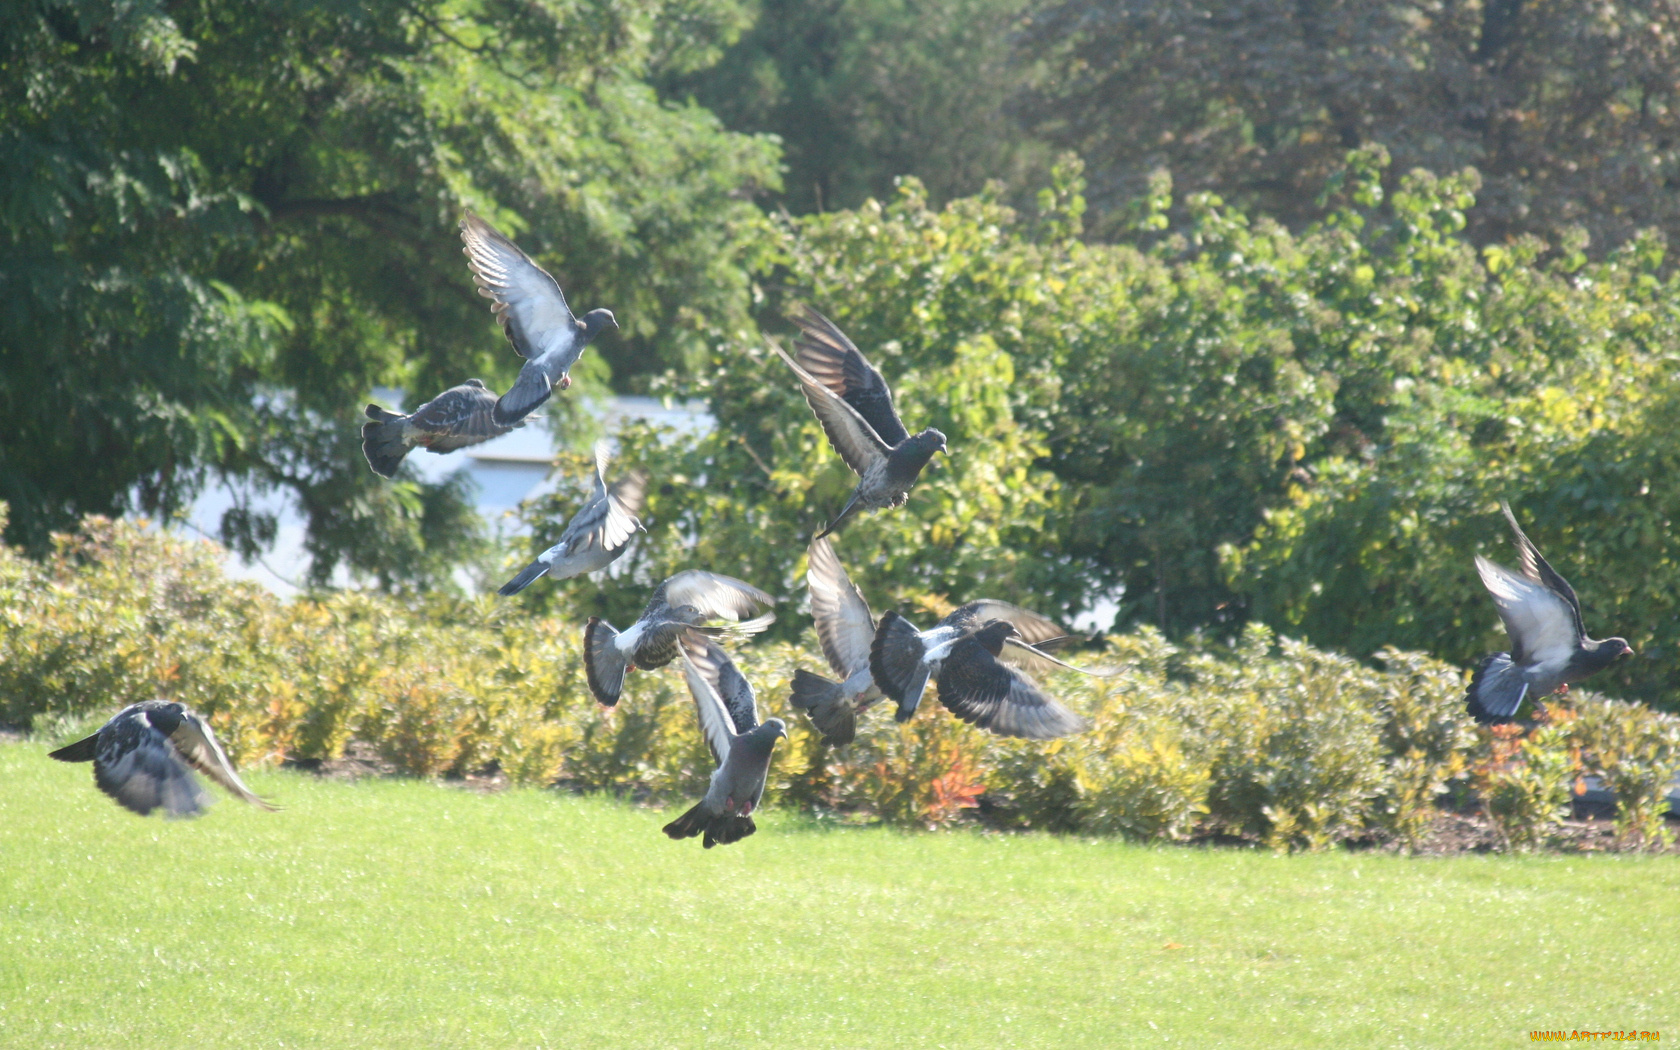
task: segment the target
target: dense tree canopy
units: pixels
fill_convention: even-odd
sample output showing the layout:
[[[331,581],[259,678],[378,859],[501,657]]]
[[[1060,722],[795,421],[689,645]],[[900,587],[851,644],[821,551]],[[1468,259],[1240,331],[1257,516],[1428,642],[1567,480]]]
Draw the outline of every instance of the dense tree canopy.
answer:
[[[724,132],[705,110],[663,104],[644,80],[704,66],[745,23],[734,0],[707,2],[243,2],[9,4],[0,15],[0,212],[0,495],[14,507],[9,536],[36,544],[86,511],[172,510],[214,471],[252,491],[287,491],[308,514],[313,577],[325,581],[340,564],[388,583],[445,579],[472,516],[452,487],[378,481],[360,464],[353,418],[375,384],[427,395],[472,375],[506,383],[517,365],[468,279],[453,225],[463,206],[485,212],[555,270],[575,304],[615,308],[623,330],[604,344],[620,377],[657,371],[697,353],[709,331],[745,317],[744,237],[759,220],[750,196],[778,180],[770,143]],[[274,522],[239,507],[224,522],[224,536],[243,551],[263,547]]]
[[[1680,231],[1680,9],[1661,3],[1578,0],[1538,3],[1504,0],[1444,4],[1427,0],[1235,0],[1214,4],[1189,0],[1069,0],[1033,6],[1021,53],[1044,67],[1022,109],[1036,132],[1081,154],[1091,167],[1095,203],[1106,214],[1139,194],[1151,170],[1164,165],[1187,191],[1212,190],[1297,226],[1320,214],[1318,190],[1349,148],[1381,143],[1395,155],[1397,174],[1418,166],[1441,173],[1476,166],[1485,183],[1470,232],[1482,244],[1521,231],[1553,236],[1567,224],[1581,224],[1607,249],[1646,225]]]

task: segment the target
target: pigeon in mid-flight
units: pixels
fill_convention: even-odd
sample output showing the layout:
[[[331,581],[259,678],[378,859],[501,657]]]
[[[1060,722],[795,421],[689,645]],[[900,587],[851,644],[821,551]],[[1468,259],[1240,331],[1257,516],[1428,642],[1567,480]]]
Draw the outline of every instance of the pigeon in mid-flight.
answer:
[[[92,735],[50,753],[49,757],[66,762],[93,762],[96,785],[125,808],[143,816],[160,807],[173,817],[195,816],[209,804],[209,796],[190,770],[202,772],[237,797],[269,812],[278,809],[249,790],[241,780],[205,720],[184,706],[174,701],[155,700],[132,704],[121,710]]]
[[[1585,635],[1578,598],[1571,585],[1554,570],[1520,528],[1507,502],[1501,501],[1501,508],[1514,533],[1521,571],[1516,573],[1477,555],[1474,562],[1484,585],[1492,596],[1511,642],[1511,650],[1486,656],[1474,673],[1466,696],[1468,712],[1481,724],[1510,723],[1525,699],[1535,701],[1593,674],[1634,650],[1620,636],[1597,641]]]
[[[797,375],[806,399],[836,452],[861,479],[840,514],[817,535],[821,538],[837,530],[853,513],[903,505],[924,467],[936,453],[947,452],[945,435],[932,427],[910,436],[894,408],[891,392],[880,372],[871,366],[858,349],[831,321],[808,307],[791,318],[803,331],[796,343],[797,360],[777,346],[775,350]]]
[[[871,645],[870,668],[877,686],[898,704],[896,719],[904,723],[915,713],[930,677],[937,683],[940,701],[957,717],[998,735],[1047,740],[1089,729],[1089,722],[1044,692],[1037,682],[1017,665],[1045,663],[1102,678],[1113,672],[1094,672],[1065,663],[1026,639],[1033,637],[1052,642],[1066,636],[1045,636],[1060,629],[1040,616],[1000,601],[982,600],[958,608],[924,633],[894,611],[883,615]]]
[[[758,634],[775,621],[773,611],[747,620],[758,608],[773,605],[775,600],[762,590],[735,578],[699,570],[686,570],[667,579],[656,588],[641,617],[622,634],[598,617],[590,617],[584,630],[584,659],[587,681],[592,693],[601,704],[612,707],[620,697],[626,672],[637,668],[654,669],[667,665],[679,655],[681,639],[696,633],[712,636]],[[736,621],[726,625],[710,625],[708,621],[719,619]]]
[[[589,344],[606,326],[618,327],[612,311],[594,308],[580,320],[574,317],[556,280],[504,235],[478,216],[469,212],[459,221],[464,250],[480,294],[494,301],[493,310],[514,350],[526,361],[515,384],[496,404],[492,415],[496,424],[510,427],[548,399],[556,383],[562,391],[570,385],[569,371]]]
[[[504,597],[517,594],[543,575],[562,580],[605,568],[626,550],[633,535],[641,526],[637,517],[644,497],[647,478],[643,472],[633,471],[609,488],[603,479],[608,458],[605,442],[596,444],[593,496],[573,516],[559,541],[543,553],[498,591]]]
[[[700,727],[717,764],[704,799],[662,829],[674,841],[702,835],[704,848],[736,842],[757,831],[751,815],[761,801],[776,740],[787,737],[786,724],[777,717],[758,723],[754,691],[742,674],[716,643],[704,637],[686,636],[682,641],[685,677],[698,711]]]
[[[882,697],[870,670],[870,650],[877,625],[865,600],[846,574],[827,538],[816,538],[809,547],[807,579],[812,612],[819,641],[828,664],[841,680],[837,682],[799,668],[793,672],[790,703],[805,712],[830,746],[842,746],[855,740],[857,717]]]
[[[515,427],[499,425],[491,419],[498,398],[479,379],[471,379],[440,394],[407,415],[393,412],[370,403],[364,412],[370,421],[362,426],[362,449],[370,466],[376,474],[386,478],[393,477],[407,453],[414,447],[422,447],[433,453],[446,453],[483,442],[510,432]]]

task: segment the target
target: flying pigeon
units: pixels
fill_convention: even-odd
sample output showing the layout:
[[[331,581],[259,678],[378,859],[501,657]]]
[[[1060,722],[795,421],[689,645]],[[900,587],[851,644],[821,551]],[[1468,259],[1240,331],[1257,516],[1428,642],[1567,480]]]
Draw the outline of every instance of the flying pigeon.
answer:
[[[590,499],[576,512],[559,540],[498,591],[503,597],[517,594],[545,574],[556,580],[566,579],[605,568],[625,551],[632,536],[641,526],[637,516],[644,497],[647,478],[641,471],[632,471],[609,489],[603,478],[608,459],[606,442],[599,442],[595,448],[594,488]]]
[[[882,697],[870,670],[870,649],[876,626],[869,607],[840,564],[828,539],[816,538],[809,547],[807,579],[811,606],[819,641],[828,664],[841,679],[840,683],[800,669],[793,672],[791,704],[804,711],[823,735],[824,742],[832,746],[846,745],[855,739],[857,716]]]
[[[686,570],[667,579],[655,590],[641,617],[622,634],[597,616],[589,618],[584,634],[586,680],[593,694],[602,705],[613,706],[620,697],[626,672],[636,668],[653,669],[665,666],[678,656],[681,638],[696,633],[717,636],[755,634],[764,631],[776,618],[771,612],[746,620],[760,606],[771,606],[775,600],[761,590],[735,578],[698,570]],[[706,625],[712,618],[738,621],[727,625]]]
[[[180,703],[154,699],[124,707],[94,734],[50,753],[49,757],[66,762],[93,762],[97,786],[127,809],[144,816],[161,806],[174,818],[200,814],[211,798],[191,772],[195,768],[243,800],[269,812],[278,809],[249,790],[241,780],[206,722]]]
[[[392,412],[370,403],[364,411],[370,421],[362,426],[364,455],[375,473],[386,478],[393,477],[407,453],[416,446],[441,454],[480,443],[510,432],[515,427],[501,425],[491,420],[497,398],[479,379],[471,379],[440,394],[407,415]]]
[[[1481,724],[1501,724],[1511,722],[1525,698],[1534,701],[1589,676],[1633,650],[1623,637],[1593,640],[1585,635],[1577,596],[1571,586],[1549,564],[1519,526],[1508,504],[1502,500],[1500,506],[1516,537],[1521,573],[1513,572],[1478,555],[1474,562],[1484,585],[1492,595],[1511,642],[1511,651],[1485,656],[1474,674],[1466,696],[1468,712]]]
[[[808,307],[792,318],[803,332],[796,344],[797,360],[777,346],[775,350],[797,375],[806,399],[836,451],[861,479],[841,512],[816,538],[822,538],[835,531],[853,514],[868,510],[902,506],[925,465],[936,452],[947,452],[945,435],[930,427],[911,437],[894,409],[890,390],[880,372],[871,366],[858,349],[834,324]]]
[[[671,839],[678,840],[704,834],[703,847],[732,843],[755,833],[756,827],[751,815],[761,800],[776,740],[787,736],[786,725],[777,717],[758,723],[754,690],[717,643],[703,637],[685,636],[682,642],[685,677],[697,707],[701,729],[717,764],[704,799],[662,829]]]
[[[870,667],[876,685],[899,705],[895,718],[904,723],[915,713],[930,676],[937,682],[941,702],[962,720],[999,735],[1046,740],[1086,730],[1090,724],[1049,695],[1016,664],[1040,661],[1100,678],[1112,673],[1087,671],[1062,662],[1026,639],[1054,640],[1055,625],[1035,614],[1000,601],[982,600],[958,608],[927,632],[920,632],[904,618],[889,610],[881,619],[871,644]]]
[[[619,327],[611,310],[593,309],[580,320],[574,317],[556,280],[506,237],[481,218],[468,211],[460,221],[463,248],[480,294],[494,301],[493,311],[513,349],[526,361],[515,384],[496,404],[492,417],[496,424],[510,427],[548,399],[556,383],[564,391],[570,384],[569,371],[589,344],[606,326]]]

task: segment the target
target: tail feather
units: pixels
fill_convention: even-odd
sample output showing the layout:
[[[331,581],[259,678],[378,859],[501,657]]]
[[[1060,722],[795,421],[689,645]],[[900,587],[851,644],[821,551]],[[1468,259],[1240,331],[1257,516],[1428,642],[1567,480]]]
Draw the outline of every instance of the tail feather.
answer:
[[[613,643],[619,634],[612,626],[596,617],[591,617],[586,625],[584,638],[586,679],[592,693],[600,703],[606,706],[614,706],[621,694],[628,662]]]
[[[858,489],[854,489],[853,493],[838,515],[817,534],[814,539],[824,538],[837,531],[846,521],[860,510]]]
[[[97,733],[65,746],[49,753],[49,757],[60,761],[75,763],[93,761],[96,757],[98,735]]]
[[[500,588],[498,593],[503,596],[512,596],[522,591],[536,580],[547,573],[549,566],[540,561],[534,561],[511,580]]]
[[[695,837],[705,832],[712,818],[703,808],[703,802],[692,807],[662,829],[665,834],[674,840],[678,840]]]
[[[1490,655],[1483,660],[1474,673],[1466,695],[1467,711],[1481,724],[1502,724],[1511,722],[1529,691],[1529,685],[1524,679],[1522,669],[1513,664],[1508,653],[1501,652]]]
[[[716,845],[734,843],[756,833],[756,824],[751,816],[724,816],[712,820],[707,827],[703,843],[704,848],[709,849]]]
[[[388,478],[393,477],[410,448],[403,435],[408,417],[394,413],[370,404],[364,410],[370,421],[362,426],[362,449],[370,466],[377,475]]]
[[[796,670],[792,679],[790,701],[793,706],[804,711],[814,725],[823,735],[824,743],[833,746],[841,746],[851,743],[856,735],[857,713],[854,704],[849,701],[841,684],[803,670]]]

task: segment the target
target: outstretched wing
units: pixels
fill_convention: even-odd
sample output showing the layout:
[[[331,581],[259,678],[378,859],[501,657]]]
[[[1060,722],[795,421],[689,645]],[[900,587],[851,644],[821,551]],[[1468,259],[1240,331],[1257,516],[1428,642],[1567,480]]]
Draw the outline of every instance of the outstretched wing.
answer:
[[[790,317],[803,333],[795,343],[798,362],[808,374],[852,406],[888,447],[897,446],[909,435],[896,411],[890,390],[881,373],[871,365],[843,332],[820,313],[807,306]]]
[[[120,713],[100,731],[94,764],[96,785],[125,808],[144,816],[161,806],[172,816],[192,816],[201,812],[210,801],[208,794],[192,775],[168,737],[152,725],[138,704]]]
[[[955,643],[943,662],[937,681],[940,701],[959,718],[998,735],[1047,740],[1088,729],[1090,723],[1047,694],[1030,676],[997,660],[974,638],[965,638]]]
[[[759,725],[754,690],[731,659],[716,643],[701,635],[685,633],[683,637],[684,654],[689,666],[701,674],[719,697],[727,712],[735,735],[745,734]]]
[[[608,459],[604,441],[595,447],[595,473],[591,498],[572,518],[556,547],[572,555],[598,547],[608,551],[615,550],[627,543],[640,526],[637,516],[645,489],[645,476],[635,470],[610,489],[603,478]]]
[[[1508,503],[1501,499],[1500,506],[1515,536],[1523,575],[1542,584],[1557,593],[1570,607],[1576,632],[1581,638],[1585,636],[1584,626],[1581,620],[1579,600],[1571,585],[1559,574],[1550,565],[1518,524]]]
[[[871,646],[870,669],[876,685],[889,697],[903,706],[919,696],[927,681],[928,667],[923,661],[927,649],[921,635],[910,622],[890,609],[882,616]]]
[[[1572,609],[1562,596],[1538,581],[1504,568],[1478,555],[1475,564],[1482,581],[1492,596],[1511,641],[1511,659],[1518,666],[1539,664],[1560,666],[1568,661],[1578,648],[1580,637]]]
[[[505,236],[477,215],[467,212],[460,221],[463,248],[480,294],[493,301],[493,310],[511,345],[522,358],[535,359],[555,349],[557,343],[576,338],[577,323],[556,280]]]
[[[820,537],[809,546],[807,579],[813,616],[820,644],[830,666],[843,681],[869,665],[871,646],[875,632],[875,622],[864,598],[846,574],[828,540]]]
[[[1007,621],[1015,626],[1018,638],[1006,640],[1001,660],[1038,672],[1046,672],[1053,666],[1071,667],[1048,655],[1044,647],[1061,643],[1068,638],[1067,632],[1057,624],[1039,614],[1007,602],[982,598],[959,607],[942,619],[941,624],[966,631],[975,629],[995,620]]]
[[[662,606],[691,606],[708,618],[744,620],[757,611],[758,607],[774,605],[774,599],[764,591],[738,579],[701,570],[686,570],[667,579],[656,590],[644,615],[655,613]]]
[[[704,670],[689,657],[692,651],[685,638],[684,655],[684,675],[696,706],[700,728],[718,766],[723,766],[731,751],[735,735],[731,715],[713,683]]]
[[[255,794],[242,782],[207,723],[190,710],[183,710],[179,725],[169,738],[182,759],[192,767],[210,778],[237,797],[266,811],[274,811],[278,808]]]
[[[795,373],[799,380],[806,399],[832,445],[851,469],[861,477],[886,458],[890,448],[853,407],[807,372],[778,345],[775,350]]]

